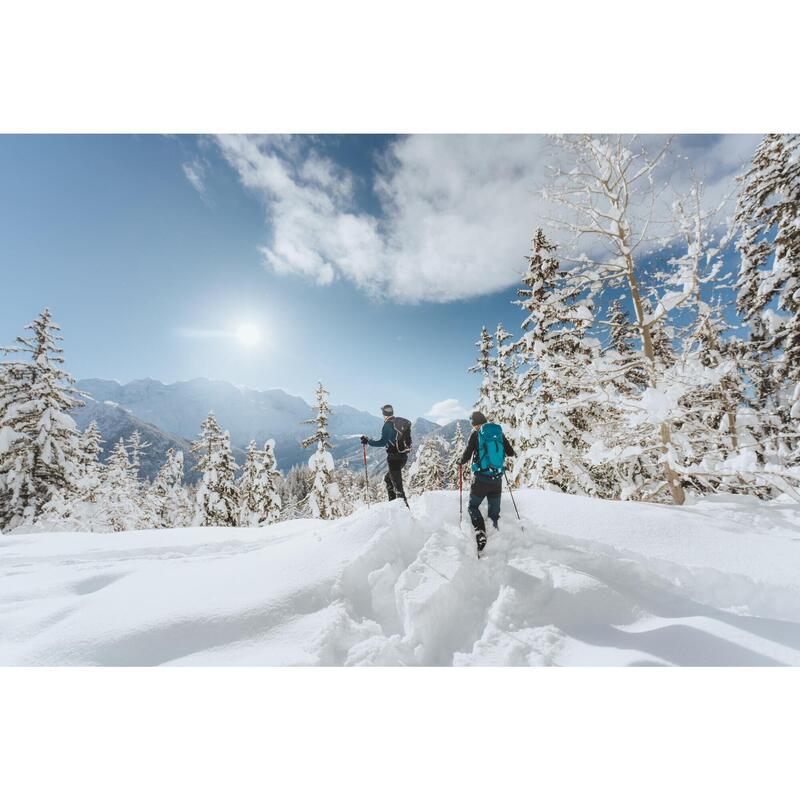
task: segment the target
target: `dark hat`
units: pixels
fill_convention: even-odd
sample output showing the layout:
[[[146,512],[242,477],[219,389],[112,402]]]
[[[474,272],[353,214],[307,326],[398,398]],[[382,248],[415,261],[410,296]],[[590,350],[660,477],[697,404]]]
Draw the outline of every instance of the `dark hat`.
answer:
[[[481,411],[475,411],[471,414],[470,421],[473,426],[478,426],[487,423],[487,418]]]
[[[382,415],[385,417],[389,417],[394,416],[394,412],[393,408],[391,404],[385,404],[381,409]]]

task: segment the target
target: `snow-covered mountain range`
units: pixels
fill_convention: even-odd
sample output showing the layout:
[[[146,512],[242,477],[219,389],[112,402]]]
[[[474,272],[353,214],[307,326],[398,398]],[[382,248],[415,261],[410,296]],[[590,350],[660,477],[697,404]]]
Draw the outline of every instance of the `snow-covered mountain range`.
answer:
[[[190,451],[190,444],[198,435],[202,421],[212,409],[222,428],[229,431],[236,461],[243,464],[244,450],[252,438],[260,445],[267,439],[274,438],[279,468],[285,471],[296,464],[306,462],[310,453],[299,444],[313,429],[302,423],[315,415],[307,401],[278,389],[262,391],[238,387],[230,383],[202,378],[167,384],[151,379],[138,380],[123,384],[117,381],[92,378],[78,381],[77,387],[91,396],[84,407],[74,411],[73,415],[82,430],[95,419],[105,441],[104,458],[120,437],[126,438],[138,428],[144,440],[151,443],[142,460],[142,476],[152,479],[164,461],[165,452],[171,447],[184,453],[187,480],[193,480],[194,459]],[[382,423],[380,417],[347,405],[333,406],[329,427],[334,447],[333,455],[337,462],[347,461],[354,469],[360,469],[363,462],[358,434],[379,435]],[[414,423],[412,431],[416,445],[428,435],[437,434],[450,439],[456,423],[443,426],[419,417]],[[369,454],[370,471],[378,471],[383,463],[383,453],[372,448]]]

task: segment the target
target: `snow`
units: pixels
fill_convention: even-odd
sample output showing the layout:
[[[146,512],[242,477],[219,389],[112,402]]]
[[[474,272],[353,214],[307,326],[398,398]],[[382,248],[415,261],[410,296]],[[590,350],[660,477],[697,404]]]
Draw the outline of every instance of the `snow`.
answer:
[[[75,533],[12,534],[0,537],[0,664],[9,665],[699,665],[800,665],[800,506],[733,495],[700,500],[681,508],[641,503],[625,503],[530,490],[516,492],[524,529],[516,522],[508,495],[504,494],[500,534],[491,534],[485,557],[477,561],[471,532],[458,526],[458,494],[444,490],[411,499],[413,518],[402,503],[381,503],[339,520],[297,519],[260,528],[195,528],[103,534]]]

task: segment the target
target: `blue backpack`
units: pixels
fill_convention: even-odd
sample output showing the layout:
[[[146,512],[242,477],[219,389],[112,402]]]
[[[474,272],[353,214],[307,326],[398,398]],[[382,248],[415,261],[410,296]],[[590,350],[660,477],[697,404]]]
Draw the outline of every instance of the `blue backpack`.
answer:
[[[473,472],[482,474],[488,477],[496,478],[503,474],[505,456],[503,440],[503,434],[501,426],[493,423],[485,423],[479,428],[478,435],[477,460],[473,461],[472,468]]]

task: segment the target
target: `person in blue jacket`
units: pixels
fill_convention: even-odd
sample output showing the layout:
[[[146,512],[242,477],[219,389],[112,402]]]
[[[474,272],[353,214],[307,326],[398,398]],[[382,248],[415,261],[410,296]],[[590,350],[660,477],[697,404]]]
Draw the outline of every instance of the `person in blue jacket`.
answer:
[[[460,461],[461,466],[474,462],[473,481],[470,491],[468,510],[476,535],[478,551],[482,551],[486,545],[486,525],[479,508],[483,500],[487,499],[489,517],[495,530],[497,530],[500,513],[502,488],[502,474],[486,474],[481,467],[480,456],[478,449],[478,438],[481,427],[488,422],[486,417],[481,411],[474,411],[470,419],[472,431]],[[503,433],[502,439],[505,456],[516,456],[514,448]]]
[[[367,444],[373,447],[385,447],[387,454],[387,464],[388,470],[384,479],[388,496],[390,501],[400,498],[407,502],[404,491],[402,475],[402,468],[407,464],[408,454],[398,449],[398,432],[395,422],[394,410],[391,404],[385,404],[381,410],[384,420],[380,439],[373,440],[363,435],[359,438],[363,444]]]

